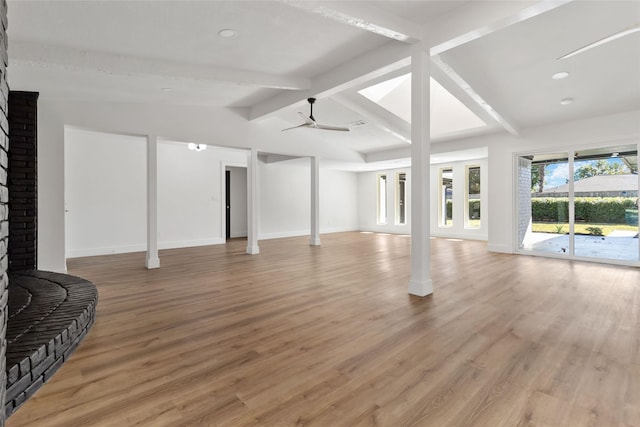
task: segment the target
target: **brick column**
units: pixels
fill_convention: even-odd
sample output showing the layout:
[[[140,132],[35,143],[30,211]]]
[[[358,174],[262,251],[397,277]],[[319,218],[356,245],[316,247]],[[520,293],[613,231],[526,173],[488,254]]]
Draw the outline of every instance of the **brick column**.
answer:
[[[11,236],[8,247],[9,265],[9,271],[30,270],[37,268],[37,139],[37,106],[38,92],[32,92],[10,91],[8,96],[10,149],[8,155],[8,187],[11,197],[9,204],[9,231]]]
[[[518,160],[518,172],[517,170],[518,181],[518,248],[522,248],[524,239],[531,226],[532,218],[531,195],[531,179],[532,161],[528,159],[520,157]]]
[[[6,79],[6,74],[8,61],[7,48],[7,7],[6,0],[0,0],[0,408],[4,408],[6,391],[6,343],[7,307],[8,293],[7,289],[8,283],[7,270],[8,266],[7,249],[9,229],[8,218],[8,206],[9,194],[7,186],[7,174],[9,141],[8,134],[9,129],[8,122],[8,87]],[[0,410],[0,426],[4,426],[4,411]]]

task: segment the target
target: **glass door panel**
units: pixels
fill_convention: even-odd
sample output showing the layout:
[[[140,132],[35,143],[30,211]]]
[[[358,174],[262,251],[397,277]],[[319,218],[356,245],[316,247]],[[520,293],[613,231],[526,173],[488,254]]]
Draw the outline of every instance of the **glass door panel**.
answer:
[[[519,178],[518,200],[519,218],[518,222],[519,248],[522,250],[561,255],[570,255],[569,191],[568,186],[570,178],[568,153],[552,153],[548,154],[522,157],[519,160]]]
[[[576,151],[574,158],[574,181],[575,255],[579,257],[599,258],[616,260],[635,261],[639,260],[638,226],[638,190],[637,145],[631,145]]]

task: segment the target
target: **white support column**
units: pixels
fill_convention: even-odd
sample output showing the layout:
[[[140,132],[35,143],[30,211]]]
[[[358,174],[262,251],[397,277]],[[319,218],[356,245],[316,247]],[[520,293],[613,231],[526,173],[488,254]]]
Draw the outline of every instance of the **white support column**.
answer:
[[[157,139],[157,135],[147,135],[147,251],[145,264],[147,269],[154,269],[160,267],[160,261],[158,256],[157,229]]]
[[[411,82],[412,90],[411,107],[412,111],[411,138],[412,142],[411,149],[412,166],[411,171],[411,225],[411,275],[408,293],[422,297],[433,293],[432,281],[430,277],[430,72],[429,68],[430,60],[428,50],[420,43],[413,46],[411,61],[412,78]]]
[[[311,225],[310,240],[309,242],[311,246],[320,246],[319,219],[319,163],[317,157],[310,157],[311,187]]]
[[[258,237],[258,182],[257,177],[258,169],[258,155],[257,150],[254,148],[248,152],[247,171],[247,221],[248,231],[246,252],[252,255],[259,254]]]

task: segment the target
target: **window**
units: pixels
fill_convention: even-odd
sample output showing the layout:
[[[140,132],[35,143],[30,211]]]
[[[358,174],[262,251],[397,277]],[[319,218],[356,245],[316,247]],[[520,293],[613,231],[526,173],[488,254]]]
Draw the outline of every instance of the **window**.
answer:
[[[386,190],[387,182],[387,175],[378,175],[378,182],[377,195],[378,193],[377,202],[378,207],[377,211],[378,213],[377,224],[387,224],[387,201],[386,203],[387,195],[387,188]]]
[[[480,202],[481,190],[481,183],[480,166],[469,166],[466,168],[467,182],[467,187],[465,204],[466,214],[465,228],[480,228],[481,224],[481,206]]]
[[[440,169],[439,212],[439,220],[441,226],[450,227],[453,225],[453,168]]]
[[[406,225],[406,173],[398,173],[397,176],[396,206],[396,223],[399,225]]]

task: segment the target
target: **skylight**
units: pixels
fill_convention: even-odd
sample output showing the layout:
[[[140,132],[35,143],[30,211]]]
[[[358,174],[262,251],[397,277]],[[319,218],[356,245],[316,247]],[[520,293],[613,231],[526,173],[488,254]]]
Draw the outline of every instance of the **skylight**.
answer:
[[[431,97],[431,137],[487,126],[484,122],[448,91],[431,77],[430,81]],[[395,115],[411,124],[411,74],[405,74],[368,87],[359,91],[360,94]]]

